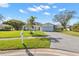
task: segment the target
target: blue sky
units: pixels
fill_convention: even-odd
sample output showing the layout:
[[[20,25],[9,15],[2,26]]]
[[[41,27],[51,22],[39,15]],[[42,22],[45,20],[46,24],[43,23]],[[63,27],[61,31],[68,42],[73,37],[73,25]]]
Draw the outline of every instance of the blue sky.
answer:
[[[0,14],[4,15],[6,18],[6,20],[11,19],[16,19],[24,21],[26,21],[29,16],[36,16],[37,17],[36,21],[43,23],[47,23],[48,22],[53,23],[52,19],[54,14],[56,14],[60,12],[61,11],[68,10],[72,10],[76,11],[77,15],[76,13],[76,16],[79,16],[79,4],[75,3],[3,3],[1,4],[0,2]],[[72,20],[68,23],[72,24],[79,21],[79,19],[78,18],[75,18],[71,19]]]

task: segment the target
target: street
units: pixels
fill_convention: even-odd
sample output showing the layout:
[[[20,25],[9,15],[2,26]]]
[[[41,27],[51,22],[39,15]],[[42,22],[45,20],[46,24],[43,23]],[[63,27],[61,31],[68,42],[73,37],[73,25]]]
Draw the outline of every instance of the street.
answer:
[[[57,32],[45,32],[47,33],[49,38],[50,38],[51,43],[50,48],[54,48],[64,50],[76,52],[79,52],[79,37],[73,36],[72,36],[65,34]]]

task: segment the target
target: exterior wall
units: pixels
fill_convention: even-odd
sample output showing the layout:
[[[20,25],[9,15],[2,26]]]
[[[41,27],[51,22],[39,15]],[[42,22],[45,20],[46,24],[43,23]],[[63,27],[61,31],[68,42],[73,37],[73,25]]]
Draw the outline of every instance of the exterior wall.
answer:
[[[31,30],[35,31],[36,30],[40,30],[40,26],[33,26],[35,27],[31,28]],[[30,28],[29,27],[25,27],[25,30],[30,30]]]
[[[40,30],[43,31],[50,32],[54,31],[54,30],[53,26],[44,26],[40,27]]]
[[[38,30],[43,31],[50,32],[54,31],[54,26],[52,25],[48,26],[33,26],[35,27],[30,30]],[[25,27],[25,30],[29,30],[29,28],[27,27]]]

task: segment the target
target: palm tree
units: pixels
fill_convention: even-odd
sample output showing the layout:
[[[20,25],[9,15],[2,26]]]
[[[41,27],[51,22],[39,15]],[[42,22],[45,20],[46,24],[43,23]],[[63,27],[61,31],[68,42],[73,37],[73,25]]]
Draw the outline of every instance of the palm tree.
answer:
[[[30,29],[30,34],[34,34],[32,32],[33,27],[34,29],[35,21],[36,17],[34,16],[30,16],[27,22],[27,24]]]

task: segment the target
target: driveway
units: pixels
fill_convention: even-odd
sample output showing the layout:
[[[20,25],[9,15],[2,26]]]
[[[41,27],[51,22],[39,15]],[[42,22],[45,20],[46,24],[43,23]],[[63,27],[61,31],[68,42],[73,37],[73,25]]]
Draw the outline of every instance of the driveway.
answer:
[[[70,51],[77,52],[79,53],[79,37],[72,36],[65,34],[57,32],[47,32],[48,36],[50,39],[51,43],[50,48],[54,48],[64,50]]]

